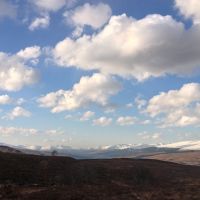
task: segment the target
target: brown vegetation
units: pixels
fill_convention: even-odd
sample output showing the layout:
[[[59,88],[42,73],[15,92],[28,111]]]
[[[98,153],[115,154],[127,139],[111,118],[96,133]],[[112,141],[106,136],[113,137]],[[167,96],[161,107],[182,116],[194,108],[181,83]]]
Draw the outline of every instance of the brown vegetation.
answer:
[[[110,200],[126,200],[130,199],[135,200],[200,200],[200,168],[193,166],[185,166],[166,162],[151,160],[121,159],[99,160],[76,160],[71,158],[59,157],[50,157],[36,156],[17,154],[10,154],[0,153],[0,199],[31,200],[55,200]]]

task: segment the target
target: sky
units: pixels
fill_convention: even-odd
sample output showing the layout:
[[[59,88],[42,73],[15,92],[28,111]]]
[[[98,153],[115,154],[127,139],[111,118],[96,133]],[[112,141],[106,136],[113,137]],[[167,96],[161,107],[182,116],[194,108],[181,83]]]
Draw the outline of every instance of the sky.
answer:
[[[14,145],[37,146],[70,146],[76,148],[92,148],[106,145],[125,144],[146,144],[169,143],[187,140],[199,140],[200,108],[200,0],[194,0],[73,0],[0,0],[0,142]]]

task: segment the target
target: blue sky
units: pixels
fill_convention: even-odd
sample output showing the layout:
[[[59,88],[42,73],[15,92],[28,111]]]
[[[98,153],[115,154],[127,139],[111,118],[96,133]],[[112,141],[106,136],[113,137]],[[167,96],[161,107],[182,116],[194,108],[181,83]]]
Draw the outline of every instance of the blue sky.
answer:
[[[0,142],[11,144],[32,146],[37,145],[43,146],[60,145],[85,148],[124,143],[168,143],[185,140],[199,140],[200,108],[200,36],[200,4],[198,0],[151,0],[87,0],[31,0],[27,1],[9,0],[1,0],[0,5]]]

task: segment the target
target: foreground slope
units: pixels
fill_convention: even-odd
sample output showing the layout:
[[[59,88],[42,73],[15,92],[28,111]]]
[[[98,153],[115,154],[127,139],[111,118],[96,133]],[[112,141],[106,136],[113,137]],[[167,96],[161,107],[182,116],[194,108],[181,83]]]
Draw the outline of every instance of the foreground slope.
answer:
[[[76,200],[93,199],[105,200],[116,199],[122,199],[163,200],[167,199],[176,200],[185,200],[200,199],[200,167],[180,165],[174,163],[152,160],[119,159],[101,160],[77,160],[65,157],[54,157],[36,156],[17,154],[0,153],[0,199],[41,199],[46,200],[72,199]]]

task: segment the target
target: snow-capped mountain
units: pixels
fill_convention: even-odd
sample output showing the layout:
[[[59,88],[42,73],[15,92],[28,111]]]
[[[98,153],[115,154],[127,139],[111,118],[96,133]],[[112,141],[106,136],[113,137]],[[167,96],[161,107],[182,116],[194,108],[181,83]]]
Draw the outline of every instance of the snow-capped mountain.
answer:
[[[156,145],[142,144],[119,144],[117,145],[103,146],[98,149],[103,150],[118,150],[133,149],[141,149],[151,147],[156,147]]]
[[[52,155],[52,151],[56,150],[57,151],[57,155],[62,156],[67,156],[76,158],[80,159],[107,158],[141,158],[146,155],[151,155],[167,153],[174,153],[182,151],[200,150],[200,141],[181,141],[183,142],[179,142],[167,144],[131,144],[125,144],[111,145],[94,148],[88,148],[82,149],[74,148],[67,146],[49,146],[45,147],[39,146],[23,146],[3,145],[6,146],[11,147],[22,152],[23,153],[27,154],[42,155]]]
[[[162,147],[167,148],[178,148],[178,149],[183,151],[186,150],[184,151],[189,150],[200,150],[200,141],[183,141],[179,142],[169,144],[161,145],[160,145],[157,147],[164,148]]]
[[[200,140],[196,140],[198,141],[184,141],[172,143],[166,144],[122,144],[106,146],[100,147],[101,150],[117,150],[134,149],[141,149],[153,147],[162,148],[179,149],[180,151],[193,150],[200,150]]]

